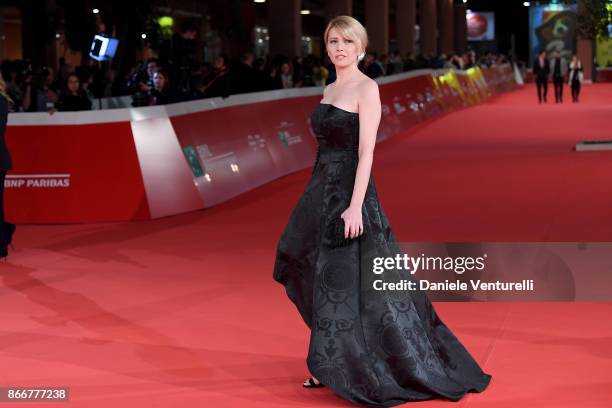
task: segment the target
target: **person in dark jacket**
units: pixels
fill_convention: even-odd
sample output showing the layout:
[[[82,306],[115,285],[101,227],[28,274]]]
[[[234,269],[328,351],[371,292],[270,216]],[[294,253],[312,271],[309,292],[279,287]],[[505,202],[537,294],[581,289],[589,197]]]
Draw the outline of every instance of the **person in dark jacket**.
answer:
[[[231,68],[231,78],[232,94],[239,94],[243,93],[256,92],[264,90],[264,77],[260,71],[253,67],[254,60],[254,56],[252,52],[247,52],[241,55],[240,62],[236,66]]]
[[[539,103],[542,103],[542,99],[546,104],[547,100],[548,82],[548,78],[550,73],[550,69],[549,62],[546,57],[546,52],[543,50],[539,52],[539,53],[534,63],[533,70],[534,75],[537,88],[538,99]]]
[[[14,224],[5,221],[4,210],[4,183],[7,171],[12,169],[12,162],[11,157],[5,142],[5,134],[7,121],[8,117],[9,107],[12,102],[6,91],[6,83],[0,74],[0,258],[6,258],[8,254],[8,247],[11,243],[13,234],[16,228]]]
[[[220,55],[214,60],[213,71],[205,81],[205,83],[199,90],[200,95],[202,98],[221,97],[228,97],[231,92],[231,85],[229,75],[229,70],[226,65],[227,57],[224,55]]]
[[[91,110],[92,103],[83,89],[82,89],[79,77],[74,72],[68,75],[66,82],[66,89],[60,96],[57,103],[57,109],[60,111],[80,111]]]
[[[364,67],[364,71],[367,76],[374,79],[380,76],[384,75],[384,71],[380,63],[376,58],[376,54],[372,53],[367,53],[365,57]]]
[[[568,64],[566,60],[561,57],[560,51],[555,51],[554,56],[551,62],[550,72],[552,73],[552,77],[555,94],[555,103],[563,103],[563,88],[564,84],[568,71]]]

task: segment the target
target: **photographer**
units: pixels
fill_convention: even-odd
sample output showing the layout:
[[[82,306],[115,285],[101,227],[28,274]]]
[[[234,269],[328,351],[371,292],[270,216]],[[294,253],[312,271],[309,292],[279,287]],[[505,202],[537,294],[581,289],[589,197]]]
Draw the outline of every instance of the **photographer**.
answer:
[[[26,73],[24,80],[25,85],[24,94],[23,107],[25,112],[51,112],[54,108],[58,98],[58,93],[53,84],[53,69],[44,66],[40,71],[33,74]]]
[[[149,58],[146,62],[146,64],[141,64],[135,68],[126,84],[126,90],[132,94],[133,101],[132,106],[142,106],[147,105],[146,99],[148,94],[154,87],[154,83],[153,78],[155,73],[159,68],[158,58]]]

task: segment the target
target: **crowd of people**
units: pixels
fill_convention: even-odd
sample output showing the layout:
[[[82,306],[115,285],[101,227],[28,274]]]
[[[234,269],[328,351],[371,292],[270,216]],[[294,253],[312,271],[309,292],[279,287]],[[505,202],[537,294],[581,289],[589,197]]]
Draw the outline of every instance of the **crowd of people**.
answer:
[[[256,58],[250,51],[241,55],[239,59],[231,59],[222,54],[217,57],[212,64],[194,64],[190,69],[188,81],[179,81],[168,74],[163,62],[155,58],[137,64],[132,70],[126,82],[128,93],[133,95],[134,106],[162,104],[178,101],[215,97],[226,97],[236,94],[269,90],[327,85],[335,80],[335,74],[332,63],[326,64],[318,57],[311,54],[305,57],[298,56],[292,59],[280,55],[270,59]],[[488,66],[506,63],[508,59],[503,55],[488,53],[476,59],[476,54],[472,51],[461,55],[457,54],[433,56],[414,55],[401,56],[399,52],[381,55],[371,52],[360,62],[359,66],[362,71],[372,78],[423,68],[444,69],[467,69],[474,66]]]
[[[93,60],[87,64],[73,68],[60,59],[60,66],[57,72],[52,67],[36,66],[28,61],[17,60],[13,61],[5,60],[0,65],[0,71],[4,84],[4,89],[10,101],[9,112],[39,112],[74,111],[91,110],[93,98],[102,96],[97,87],[105,88],[106,78],[99,78],[99,67]]]
[[[71,66],[61,59],[57,72],[52,67],[34,66],[30,61],[3,61],[0,65],[0,71],[6,83],[6,93],[11,98],[10,112],[34,112],[79,111],[92,109],[94,99],[115,96],[132,95],[132,106],[147,106],[214,97],[226,97],[237,94],[278,89],[323,86],[335,80],[334,66],[313,55],[291,59],[280,55],[270,58],[256,58],[252,52],[246,52],[238,58],[230,58],[222,53],[211,63],[195,63],[191,57],[178,63],[163,55],[143,61],[137,61],[125,75],[118,76],[111,64],[90,60],[80,66]],[[440,55],[436,56],[414,55],[401,56],[399,52],[380,55],[369,51],[359,65],[360,69],[372,78],[423,68],[442,69],[467,69],[474,66],[490,66],[507,62],[505,55],[488,53],[477,58],[475,52],[471,51],[463,54]]]

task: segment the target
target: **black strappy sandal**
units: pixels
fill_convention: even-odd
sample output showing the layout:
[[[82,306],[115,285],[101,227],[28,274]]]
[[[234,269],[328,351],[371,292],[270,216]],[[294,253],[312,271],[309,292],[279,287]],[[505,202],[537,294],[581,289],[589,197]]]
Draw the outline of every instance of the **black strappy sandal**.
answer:
[[[306,383],[303,383],[303,387],[306,388],[318,388],[323,387],[325,386],[321,383],[315,383],[314,379],[311,376],[307,381]]]

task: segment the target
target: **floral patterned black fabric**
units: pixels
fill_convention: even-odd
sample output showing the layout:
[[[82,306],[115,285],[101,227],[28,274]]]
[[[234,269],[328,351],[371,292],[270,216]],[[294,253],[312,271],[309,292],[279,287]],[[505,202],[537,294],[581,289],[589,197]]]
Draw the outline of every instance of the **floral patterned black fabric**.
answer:
[[[369,182],[362,209],[364,234],[358,238],[347,240],[338,235],[341,229],[338,219],[350,203],[358,160],[359,128],[359,115],[328,104],[319,103],[311,116],[311,125],[317,137],[319,148],[312,176],[297,204],[278,243],[273,278],[284,286],[288,296],[311,331],[307,365],[312,374],[336,394],[353,402],[367,405],[391,407],[405,402],[441,398],[457,401],[467,392],[481,392],[488,386],[491,376],[484,373],[468,352],[437,315],[426,294],[421,291],[383,291],[374,289],[373,281],[398,282],[403,279],[414,280],[407,271],[399,269],[386,270],[381,274],[373,274],[373,257],[394,257],[400,250],[388,220],[379,202],[373,178]]]

